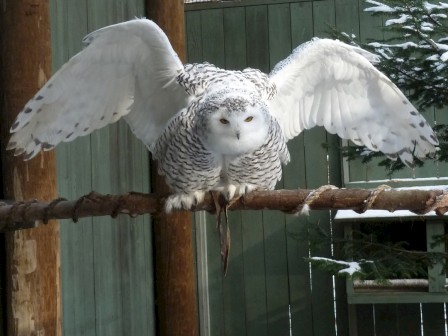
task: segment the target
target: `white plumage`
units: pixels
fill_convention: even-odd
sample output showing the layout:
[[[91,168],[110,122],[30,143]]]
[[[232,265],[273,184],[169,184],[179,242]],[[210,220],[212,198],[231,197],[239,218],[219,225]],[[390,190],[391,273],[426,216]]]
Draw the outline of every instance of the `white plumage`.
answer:
[[[124,117],[134,133],[148,148],[159,162],[159,172],[165,175],[175,194],[167,200],[167,211],[201,201],[208,190],[223,191],[228,198],[245,193],[257,188],[272,189],[281,177],[281,165],[288,163],[290,157],[285,143],[303,130],[322,125],[330,132],[376,151],[380,151],[393,159],[400,158],[406,165],[412,165],[413,155],[420,158],[434,152],[438,141],[430,126],[395,85],[371,64],[377,61],[377,57],[361,49],[328,39],[315,39],[298,47],[288,58],[278,64],[268,76],[257,70],[231,71],[220,69],[207,63],[182,65],[163,32],[153,21],[139,19],[103,28],[86,36],[84,42],[89,45],[65,64],[21,111],[11,128],[12,136],[7,149],[15,149],[15,155],[23,154],[28,161],[42,150],[50,150],[63,141],[70,141]]]

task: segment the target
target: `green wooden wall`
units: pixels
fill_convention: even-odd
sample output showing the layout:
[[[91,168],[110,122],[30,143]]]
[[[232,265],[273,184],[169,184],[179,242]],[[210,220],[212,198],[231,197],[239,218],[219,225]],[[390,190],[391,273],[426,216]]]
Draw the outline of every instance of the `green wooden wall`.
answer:
[[[329,212],[315,212],[309,218],[286,216],[278,212],[260,211],[231,213],[230,220],[232,242],[231,254],[227,276],[223,279],[217,234],[213,227],[214,217],[207,218],[208,225],[199,225],[198,231],[207,233],[208,289],[210,313],[208,326],[211,335],[289,335],[290,327],[294,335],[335,335],[335,319],[346,316],[347,306],[342,299],[339,305],[339,315],[335,317],[332,278],[321,272],[313,273],[311,278],[308,263],[304,260],[310,253],[328,257],[331,253],[328,246],[323,250],[310,250],[306,241],[299,241],[295,236],[306,228],[309,223],[319,223],[327,230],[331,224]],[[316,35],[323,35],[327,28],[326,23],[334,23],[334,13],[331,1],[286,3],[266,5],[242,6],[206,10],[190,10],[186,11],[188,58],[189,62],[209,61],[218,66],[234,69],[253,67],[267,72],[278,62],[290,54],[292,48]],[[284,178],[276,188],[313,188],[329,183],[340,184],[340,163],[338,154],[323,149],[322,143],[336,144],[338,140],[321,129],[313,129],[290,142],[289,147],[294,159],[284,170]],[[339,328],[343,335],[347,327],[347,319],[340,319]],[[331,174],[327,167],[327,155],[331,156]]]
[[[297,217],[269,211],[247,211],[231,213],[230,220],[232,242],[228,273],[223,277],[214,216],[198,215],[196,221],[202,335],[267,335],[329,336],[334,335],[421,335],[420,322],[426,335],[445,335],[444,303],[416,304],[381,304],[347,305],[344,283],[338,279],[333,280],[327,273],[310,268],[305,258],[312,256],[332,256],[331,246],[316,249],[297,237],[307,230],[308,225],[317,225],[336,236],[343,235],[341,225],[333,225],[331,212],[314,212],[308,217]],[[372,17],[361,10],[366,6],[362,0],[277,1],[245,0],[247,1],[187,5],[186,13],[188,62],[207,61],[227,69],[258,68],[267,72],[280,60],[286,57],[294,47],[314,36],[324,37],[331,26],[367,38],[381,36],[382,19]],[[355,162],[348,164],[342,162],[337,149],[340,143],[337,137],[327,134],[323,129],[318,128],[305,132],[288,144],[293,160],[284,170],[283,179],[276,188],[314,188],[329,183],[342,186],[344,182],[342,167],[345,167],[345,183],[372,187],[371,180],[386,179],[386,172],[372,163],[366,166]],[[423,169],[402,171],[396,177],[422,177],[443,176],[446,167],[429,164]],[[433,112],[427,119],[440,119],[443,115]],[[329,150],[323,147],[324,142],[329,145]]]
[[[131,220],[123,217],[112,219],[107,217],[84,219],[75,224],[70,221],[61,221],[61,266],[63,327],[64,335],[154,335],[154,312],[152,266],[152,244],[150,220],[148,215]],[[147,150],[132,134],[124,121],[71,143],[58,146],[57,153],[59,195],[69,199],[75,199],[93,190],[103,193],[122,193],[132,191],[149,192],[149,162]],[[82,36],[99,27],[144,15],[144,0],[51,0],[51,10],[53,65],[54,72],[70,57],[82,49]]]
[[[427,336],[444,335],[444,303],[418,304],[347,305],[344,280],[334,280],[325,273],[311,269],[305,259],[310,255],[331,256],[331,246],[317,249],[297,237],[311,225],[319,225],[336,236],[342,235],[342,227],[333,224],[330,212],[315,212],[309,217],[296,217],[268,211],[248,211],[231,213],[232,249],[227,277],[223,277],[214,217],[203,214],[196,216],[199,303],[201,308],[201,335],[305,335],[316,336],[349,335],[349,316],[351,316],[351,335],[420,335],[420,321]],[[152,242],[150,220],[147,216],[132,220],[102,218],[84,219],[75,224],[64,220],[61,225],[61,266],[63,323],[64,335],[154,335],[154,311],[152,265]],[[288,1],[246,0],[238,2],[187,5],[186,13],[188,58],[190,62],[208,61],[230,69],[241,69],[248,66],[258,68],[267,72],[296,46],[314,36],[324,36],[330,25],[366,37],[381,36],[382,20],[362,12],[363,2],[354,0]],[[147,151],[133,136],[124,123],[119,123],[71,143],[62,145],[57,149],[59,193],[64,197],[74,199],[93,190],[103,193],[122,193],[130,190],[149,192],[149,161]],[[144,15],[143,0],[51,0],[54,71],[81,48],[81,39],[88,32],[108,24]],[[314,188],[328,183],[343,185],[342,163],[337,151],[338,139],[318,128],[306,132],[289,143],[293,161],[284,169],[284,177],[277,188]],[[372,166],[361,166],[355,163],[345,167],[348,182],[386,178],[384,173]],[[443,176],[444,167],[436,165],[417,172],[415,176]],[[434,110],[432,119],[442,120],[442,114]],[[323,147],[323,142],[330,145],[328,150]]]

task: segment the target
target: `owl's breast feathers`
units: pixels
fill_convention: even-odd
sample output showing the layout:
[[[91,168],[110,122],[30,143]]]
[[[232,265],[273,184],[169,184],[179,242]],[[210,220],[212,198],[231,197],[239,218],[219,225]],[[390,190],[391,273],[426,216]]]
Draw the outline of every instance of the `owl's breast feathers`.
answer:
[[[225,71],[208,64],[186,65],[186,71],[177,78],[179,82],[189,94],[195,96],[188,107],[177,114],[168,124],[152,150],[154,156],[159,162],[159,172],[165,175],[168,183],[175,192],[188,193],[198,190],[210,190],[225,184],[249,184],[258,186],[262,188],[273,189],[276,183],[281,177],[281,165],[288,163],[290,158],[285,138],[279,124],[273,116],[269,115],[266,121],[268,125],[268,134],[262,145],[249,153],[245,153],[241,155],[225,155],[215,152],[206,146],[204,139],[204,133],[206,129],[204,115],[197,110],[206,103],[207,89],[211,82],[215,84],[214,88],[221,83],[227,81],[228,85],[240,86],[242,82],[250,81],[254,86],[255,91],[260,89],[265,92],[263,99],[269,99],[275,92],[275,87],[269,87],[266,75],[256,70],[249,69],[242,72],[238,71],[233,72]]]

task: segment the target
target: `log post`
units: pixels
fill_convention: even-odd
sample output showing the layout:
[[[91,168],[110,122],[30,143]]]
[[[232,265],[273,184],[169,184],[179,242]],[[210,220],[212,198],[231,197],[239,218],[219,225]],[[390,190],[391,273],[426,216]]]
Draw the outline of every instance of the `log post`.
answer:
[[[3,194],[5,198],[18,200],[37,199],[50,200],[57,196],[55,162],[55,152],[47,152],[28,162],[23,162],[21,158],[14,158],[12,152],[5,152],[5,147],[9,138],[9,129],[15,117],[25,104],[47,80],[51,73],[51,53],[49,0],[33,1],[16,0],[3,2],[0,11],[0,55],[1,69],[0,73],[1,151]],[[35,229],[6,233],[6,267],[1,270],[6,272],[7,312],[7,335],[61,335],[60,281],[59,272],[59,224],[52,220],[48,225],[42,225]]]
[[[159,213],[154,218],[155,260],[156,302],[157,326],[159,334],[163,336],[196,336],[198,332],[197,304],[193,246],[192,214],[188,212],[184,211],[171,214]],[[185,29],[183,0],[147,0],[148,17],[153,20],[163,29],[181,60],[185,61]],[[153,173],[153,191],[159,194],[165,193],[169,190],[161,176],[156,177],[157,173]],[[152,172],[156,172],[154,163]]]

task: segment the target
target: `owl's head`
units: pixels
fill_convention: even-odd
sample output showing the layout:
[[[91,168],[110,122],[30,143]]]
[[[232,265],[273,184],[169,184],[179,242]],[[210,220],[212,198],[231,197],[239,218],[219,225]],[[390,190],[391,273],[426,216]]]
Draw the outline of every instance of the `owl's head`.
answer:
[[[237,155],[246,154],[254,151],[266,142],[269,130],[270,120],[270,115],[266,104],[257,92],[241,88],[237,90],[234,88],[221,90],[205,96],[199,107],[199,114],[203,130],[202,135],[202,140],[206,148],[216,153],[224,155]]]

